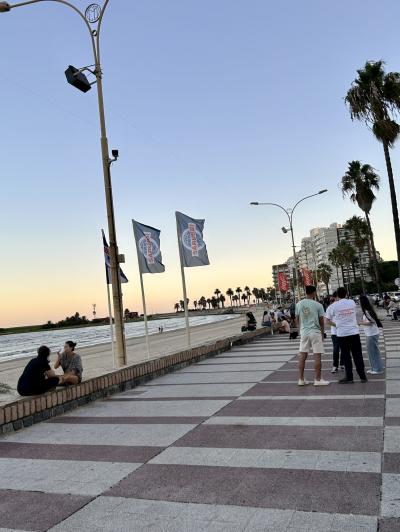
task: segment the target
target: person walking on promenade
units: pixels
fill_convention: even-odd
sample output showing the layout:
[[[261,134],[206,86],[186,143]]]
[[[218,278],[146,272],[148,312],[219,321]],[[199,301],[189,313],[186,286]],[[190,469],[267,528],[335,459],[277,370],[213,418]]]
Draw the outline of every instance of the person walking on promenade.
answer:
[[[37,395],[42,394],[51,389],[54,389],[59,383],[59,378],[51,368],[49,363],[50,349],[46,346],[42,346],[37,350],[38,354],[36,358],[30,360],[24,369],[24,370],[18,381],[17,390],[20,395],[25,396]]]
[[[315,301],[316,293],[316,287],[311,285],[306,287],[306,299],[301,300],[296,306],[296,325],[300,333],[299,366],[299,376],[298,385],[303,386],[309,383],[304,378],[305,363],[310,351],[314,353],[314,367],[315,373],[314,386],[328,385],[330,383],[321,378],[321,356],[324,352],[324,311],[323,307],[319,302]]]
[[[327,311],[327,319],[329,324],[337,329],[337,334],[339,341],[339,346],[342,354],[342,358],[346,372],[346,377],[337,381],[342,384],[353,383],[353,369],[352,358],[353,358],[356,369],[362,383],[367,382],[362,352],[362,349],[356,313],[356,303],[351,299],[347,299],[347,292],[344,287],[340,287],[337,291],[338,300],[329,307]]]
[[[380,328],[382,330],[382,324],[371,304],[367,296],[361,294],[360,299],[360,303],[363,314],[363,319],[360,324],[363,328],[366,338],[367,350],[371,369],[366,372],[375,376],[383,372],[383,365],[379,345]]]
[[[64,350],[61,354],[59,350],[57,354],[58,357],[54,367],[56,369],[61,366],[65,374],[60,377],[60,385],[66,385],[77,384],[81,382],[83,369],[80,355],[75,352],[76,343],[71,341],[67,341],[64,346]]]
[[[336,327],[331,326],[331,339],[333,346],[333,365],[331,373],[337,373],[339,369],[339,356],[340,358],[340,369],[344,369],[342,358],[340,351],[339,340],[338,340]],[[332,294],[331,303],[327,309],[326,316],[328,316],[330,307],[334,302],[338,301],[337,293],[336,291]]]

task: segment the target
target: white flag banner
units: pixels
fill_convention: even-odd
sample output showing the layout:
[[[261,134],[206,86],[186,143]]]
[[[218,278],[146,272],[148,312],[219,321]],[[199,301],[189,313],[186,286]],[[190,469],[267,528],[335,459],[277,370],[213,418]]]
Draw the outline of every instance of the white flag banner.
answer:
[[[165,271],[165,267],[162,262],[162,258],[160,246],[160,230],[140,223],[132,219],[134,233],[138,254],[138,259],[140,272],[144,274],[147,273],[161,273]]]
[[[183,267],[192,267],[210,265],[206,245],[203,239],[204,219],[195,219],[176,211],[176,215],[178,234],[178,240]]]

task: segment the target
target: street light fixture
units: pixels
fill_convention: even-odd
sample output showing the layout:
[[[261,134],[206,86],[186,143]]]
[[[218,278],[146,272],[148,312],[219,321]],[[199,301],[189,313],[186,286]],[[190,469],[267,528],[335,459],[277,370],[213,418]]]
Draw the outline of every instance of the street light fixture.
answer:
[[[93,84],[97,84],[97,94],[101,136],[101,147],[104,183],[109,235],[110,264],[116,338],[117,361],[119,366],[126,365],[126,350],[123,315],[122,293],[119,272],[119,262],[123,261],[123,256],[118,253],[110,167],[112,162],[117,158],[113,152],[113,159],[110,158],[106,130],[102,81],[102,73],[100,57],[100,36],[103,17],[109,1],[105,0],[103,7],[93,3],[88,6],[84,12],[80,11],[77,7],[67,0],[31,0],[11,5],[6,2],[0,0],[0,13],[8,12],[15,8],[46,1],[50,1],[65,5],[75,11],[80,17],[88,30],[91,42],[94,60],[94,66],[78,69],[70,65],[65,72],[67,81],[82,92],[87,92]],[[88,71],[95,77],[95,81],[90,82],[83,71]]]
[[[299,282],[297,264],[296,252],[295,247],[293,227],[293,215],[296,208],[299,204],[305,200],[316,196],[324,193],[328,191],[327,189],[323,189],[314,194],[309,195],[301,199],[295,204],[293,208],[286,208],[281,205],[275,203],[265,202],[251,202],[250,205],[253,206],[262,206],[266,205],[275,206],[279,208],[284,211],[288,218],[289,224],[289,228],[283,227],[281,229],[285,234],[289,232],[291,233],[292,244],[292,248],[294,263],[295,277],[297,293],[297,299],[300,300],[299,286]],[[296,303],[296,298],[295,291],[293,291],[294,299]]]

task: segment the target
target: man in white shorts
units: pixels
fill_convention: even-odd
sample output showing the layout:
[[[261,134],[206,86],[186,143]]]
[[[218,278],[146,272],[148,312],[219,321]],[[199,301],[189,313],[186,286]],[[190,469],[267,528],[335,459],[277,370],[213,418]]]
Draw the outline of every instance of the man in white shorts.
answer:
[[[316,294],[316,290],[315,286],[306,286],[306,299],[301,300],[296,306],[296,322],[300,335],[299,364],[299,376],[298,385],[303,386],[309,383],[304,378],[305,362],[311,350],[314,355],[314,369],[315,373],[314,386],[320,386],[327,385],[330,383],[321,378],[321,355],[324,351],[324,310],[322,305],[315,300]]]

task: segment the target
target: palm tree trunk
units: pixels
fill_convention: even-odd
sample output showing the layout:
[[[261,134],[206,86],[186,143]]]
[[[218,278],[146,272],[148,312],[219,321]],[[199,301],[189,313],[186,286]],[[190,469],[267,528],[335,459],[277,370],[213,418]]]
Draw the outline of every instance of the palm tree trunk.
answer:
[[[374,237],[368,213],[366,213],[366,219],[368,227],[369,233],[372,252],[373,264],[374,273],[377,289],[378,292],[380,296],[382,295],[381,290],[379,273],[378,266],[378,262],[377,258],[375,245],[374,241]]]
[[[361,256],[361,252],[359,249],[359,262],[360,270],[361,284],[363,295],[365,292],[365,287],[363,271]]]
[[[392,209],[394,227],[396,243],[397,257],[399,277],[400,277],[400,227],[399,218],[396,195],[393,172],[391,162],[388,145],[385,143],[383,144],[384,150],[385,158],[387,169],[390,190]]]

